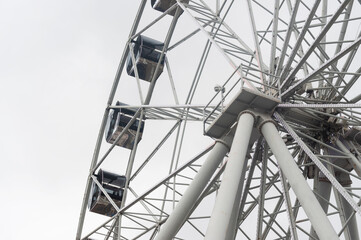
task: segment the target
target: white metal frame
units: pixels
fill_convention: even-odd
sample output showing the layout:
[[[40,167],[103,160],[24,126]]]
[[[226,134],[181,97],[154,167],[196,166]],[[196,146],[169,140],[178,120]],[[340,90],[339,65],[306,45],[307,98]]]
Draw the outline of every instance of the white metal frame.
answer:
[[[183,239],[187,231],[193,230],[192,239],[305,239],[359,239],[360,230],[357,225],[361,218],[361,145],[354,139],[344,139],[348,130],[361,125],[361,94],[352,92],[359,85],[361,73],[360,60],[361,32],[356,32],[357,27],[361,26],[361,3],[351,0],[328,2],[324,0],[279,0],[271,1],[245,0],[241,3],[233,0],[217,0],[214,7],[202,0],[192,0],[188,3],[178,0],[164,13],[154,14],[153,21],[144,25],[142,20],[148,6],[146,0],[142,0],[120,61],[104,114],[90,166],[77,229],[76,239],[154,239],[158,240]],[[140,104],[119,107],[114,104],[128,54],[135,64],[135,57],[132,50],[132,41],[141,34],[145,34],[166,18],[170,19],[160,59],[165,58],[165,71],[162,75],[170,85],[174,103],[150,104],[157,83],[154,76],[147,87],[147,93],[143,96],[144,86],[135,69],[135,76]],[[128,157],[125,173],[127,180],[122,204],[119,208],[96,180],[95,173],[113,153],[117,142],[137,118],[147,121],[169,121],[173,124],[145,159],[138,159],[139,146],[135,144]],[[180,83],[173,71],[172,59],[168,54],[196,36],[204,36],[205,45],[183,105],[177,87]],[[187,130],[191,122],[202,123],[203,133],[206,124],[215,127],[216,120],[226,116],[229,107],[235,102],[242,105],[241,110],[223,127],[225,133],[209,147],[197,154],[187,162],[181,159],[181,152],[186,151],[183,146],[192,139],[187,139]],[[226,90],[225,94],[218,92],[205,104],[194,104],[193,100],[199,93],[208,62],[214,48],[232,68],[233,72],[226,72],[221,87]],[[96,183],[117,211],[116,215],[100,223],[88,233],[82,233],[88,217],[87,205],[92,183]],[[169,168],[163,179],[141,194],[133,182],[141,176],[145,168],[152,166],[155,156],[168,142],[172,144],[171,157],[167,161]],[[105,126],[110,110],[118,108],[131,109],[137,112],[112,145],[102,145]],[[239,88],[249,88],[255,95],[277,100],[274,109],[264,109],[261,104],[256,105],[251,102],[240,102],[234,97]],[[234,27],[232,15],[238,11],[237,4],[243,7],[248,13],[252,45],[245,34]],[[175,30],[183,19],[188,19],[194,30],[177,40],[173,39]],[[166,13],[177,8],[175,16],[171,17]],[[265,20],[256,18],[262,12]],[[156,72],[160,70],[161,59],[157,65]]]

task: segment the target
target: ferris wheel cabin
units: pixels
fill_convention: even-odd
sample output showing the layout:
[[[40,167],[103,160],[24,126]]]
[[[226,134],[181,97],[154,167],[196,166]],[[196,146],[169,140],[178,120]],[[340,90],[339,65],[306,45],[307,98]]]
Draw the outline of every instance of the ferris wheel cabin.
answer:
[[[133,44],[133,51],[135,59],[135,63],[133,64],[131,53],[129,53],[127,60],[127,71],[128,75],[135,77],[135,65],[139,78],[146,81],[151,82],[155,73],[158,63],[160,60],[160,65],[155,77],[155,81],[159,77],[162,72],[164,67],[164,63],[165,55],[161,59],[161,53],[163,49],[164,43],[158,41],[141,35],[140,34]]]
[[[105,131],[105,138],[107,142],[113,144],[124,129],[131,120],[134,115],[135,115],[136,111],[124,108],[118,109],[112,109],[109,114],[108,120]],[[128,149],[132,149],[134,145],[135,140],[138,127],[140,127],[139,132],[138,142],[140,141],[143,133],[144,127],[144,120],[136,119],[132,125],[125,132],[116,143],[117,146],[123,147]],[[116,106],[126,106],[126,105],[117,101]]]
[[[97,176],[97,180],[109,196],[116,206],[120,207],[122,201],[125,184],[126,180],[125,176],[118,175],[104,170],[100,169]],[[109,200],[101,190],[97,184],[94,181],[92,185],[92,190],[88,202],[88,206],[91,212],[93,212],[107,216],[114,216],[117,211]]]
[[[160,11],[161,12],[165,12],[175,4],[176,4],[176,0],[152,0],[151,3],[152,7],[156,10]],[[176,8],[175,8],[168,13],[168,14],[172,16],[174,16],[176,11]],[[185,0],[181,2],[188,4],[189,2],[189,0]]]

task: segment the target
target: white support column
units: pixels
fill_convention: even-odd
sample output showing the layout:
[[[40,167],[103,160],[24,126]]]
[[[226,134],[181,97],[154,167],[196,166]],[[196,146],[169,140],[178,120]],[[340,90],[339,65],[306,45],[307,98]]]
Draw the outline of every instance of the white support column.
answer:
[[[342,204],[344,209],[345,215],[346,220],[348,220],[348,228],[350,236],[350,239],[355,240],[359,240],[358,226],[357,223],[356,216],[353,209],[347,201],[342,197],[341,198],[341,204]],[[351,187],[351,185],[348,185],[344,187]],[[351,219],[348,218],[352,217],[351,218]]]
[[[319,188],[317,191],[317,192],[322,198],[322,199],[320,198],[319,202],[325,213],[329,212],[328,211],[328,207],[329,205],[328,201],[330,200],[331,188],[332,186],[330,182],[328,181],[320,181],[319,184]]]
[[[196,203],[198,198],[201,194],[204,189],[214,173],[224,157],[229,150],[232,140],[232,136],[227,136],[223,140],[218,140],[211,152],[195,177],[170,215],[166,221],[162,226],[160,231],[156,236],[155,240],[168,240],[173,238],[177,233],[184,223],[191,210]]]
[[[329,220],[323,210],[312,191],[305,180],[293,158],[279,134],[273,122],[271,121],[265,121],[261,124],[260,129],[263,135],[277,160],[278,164],[292,188],[316,232],[320,239],[334,240],[339,239]]]
[[[329,205],[331,190],[332,186],[330,182],[328,181],[318,181],[317,185],[318,183],[317,189],[316,191],[319,196],[318,198],[321,206],[325,213],[327,214]],[[310,234],[312,236],[310,239],[310,240],[314,239],[318,239],[317,235],[313,227],[311,227]]]
[[[244,179],[245,179],[245,174],[247,170],[247,158],[244,162],[242,170],[242,174],[240,179],[240,183],[239,183],[237,192],[236,199],[239,199],[239,201],[235,201],[234,204],[230,221],[228,228],[226,238],[224,239],[235,239],[237,231],[238,216],[240,212],[240,200],[242,196]]]
[[[349,160],[349,162],[353,167],[358,176],[360,176],[361,178],[361,164],[358,160],[350,151],[339,139],[335,139],[335,142],[336,144],[340,149],[342,151],[350,157]]]
[[[224,174],[215,204],[205,237],[206,240],[224,240],[229,232],[229,227],[233,222],[232,214],[235,204],[239,203],[241,194],[237,194],[240,190],[240,183],[243,183],[243,179],[241,179],[243,174],[247,151],[251,135],[253,130],[253,126],[255,119],[254,115],[248,111],[241,113],[238,122],[237,127]]]

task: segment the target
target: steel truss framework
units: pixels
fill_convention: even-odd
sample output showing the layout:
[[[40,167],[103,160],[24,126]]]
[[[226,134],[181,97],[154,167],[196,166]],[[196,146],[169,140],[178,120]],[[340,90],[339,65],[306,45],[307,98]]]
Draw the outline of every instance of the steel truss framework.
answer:
[[[105,110],[91,164],[80,215],[76,239],[216,239],[359,239],[361,215],[361,128],[360,95],[361,55],[359,48],[361,42],[361,3],[353,0],[279,0],[269,1],[247,0],[177,1],[165,12],[149,10],[150,4],[142,0],[120,62]],[[133,43],[139,35],[155,34],[167,23],[167,28],[161,39],[164,43],[154,75],[148,84],[140,80],[137,71],[134,78],[128,77],[124,71],[128,54],[134,65]],[[122,158],[129,159],[122,169],[114,168],[126,176],[122,205],[118,207],[97,180],[96,173],[117,150]],[[145,136],[131,151],[115,149],[116,143],[137,119],[144,119],[146,123],[145,132],[152,128],[163,128],[162,123],[169,123],[169,129],[156,138]],[[113,144],[103,143],[104,129],[111,109],[133,109],[136,113]],[[97,184],[118,213],[105,219],[93,213],[87,213],[87,205],[93,181]],[[138,86],[139,104],[116,106],[120,86],[124,89],[129,78]],[[186,52],[189,61],[201,53],[192,81],[183,81],[188,69],[170,65],[180,56],[184,58]],[[216,93],[203,94],[210,81],[207,72],[222,72],[223,82]],[[170,100],[166,96],[153,104],[157,88],[170,83]],[[163,149],[170,153],[170,157],[161,162],[168,167],[164,172],[157,164],[158,153]],[[145,173],[147,168],[163,178],[156,180]],[[187,134],[193,123],[201,130],[197,133]],[[200,39],[204,40],[203,52],[188,49],[190,45],[200,50]],[[160,70],[164,58],[164,71],[158,80],[155,76]],[[200,148],[200,142],[214,141],[208,147]],[[190,154],[187,160],[182,158],[184,151]],[[151,15],[151,21],[142,19],[147,14]],[[152,149],[141,148],[151,142]],[[194,148],[184,147],[189,142]],[[247,24],[243,21],[244,15],[248,20]],[[167,14],[175,10],[174,16]]]

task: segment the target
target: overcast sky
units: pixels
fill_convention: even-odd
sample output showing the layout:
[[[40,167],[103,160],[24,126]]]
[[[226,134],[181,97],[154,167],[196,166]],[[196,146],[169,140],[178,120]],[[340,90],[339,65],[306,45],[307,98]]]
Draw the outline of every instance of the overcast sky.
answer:
[[[74,239],[88,170],[98,130],[107,98],[122,51],[137,8],[137,4],[124,5],[125,1],[71,0],[56,1],[52,0],[0,0],[0,107],[1,111],[0,138],[1,167],[0,182],[1,189],[0,206],[0,239]]]
[[[50,0],[0,0],[0,107],[1,111],[0,132],[0,154],[2,169],[0,176],[0,185],[2,193],[0,197],[0,239],[50,239],[55,240],[74,239],[88,171],[99,127],[110,89],[139,1],[99,0],[64,0],[60,1]],[[217,81],[214,77],[209,85],[211,90]]]
[[[2,170],[0,181],[2,193],[0,199],[0,239],[51,239],[74,239],[76,231],[86,180],[97,135],[108,96],[122,52],[140,1],[133,2],[114,0],[101,1],[97,0],[58,1],[50,0],[0,0],[0,107],[2,111],[0,129],[0,147]],[[208,87],[213,91],[214,81]],[[157,94],[160,102],[164,96]],[[134,92],[124,92],[133,96]],[[203,129],[198,128],[200,135]]]

